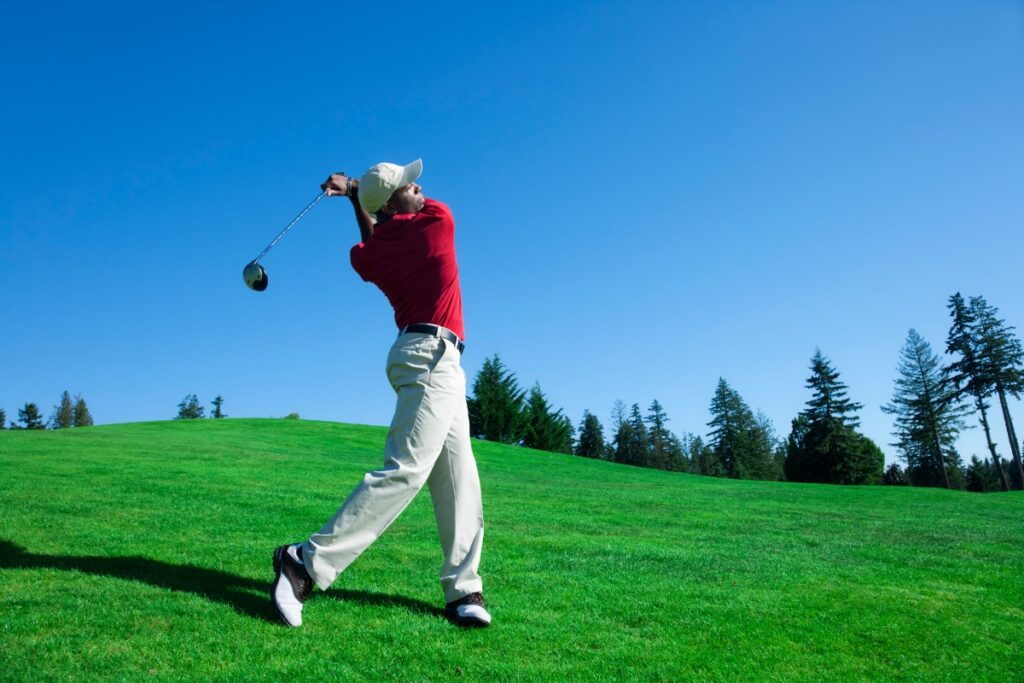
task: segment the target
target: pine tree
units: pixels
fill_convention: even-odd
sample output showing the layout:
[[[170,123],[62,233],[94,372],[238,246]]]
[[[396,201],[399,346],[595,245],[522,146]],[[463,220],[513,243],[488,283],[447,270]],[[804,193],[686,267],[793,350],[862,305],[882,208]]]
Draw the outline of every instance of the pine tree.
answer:
[[[993,466],[996,471],[1004,491],[1009,491],[1009,484],[995,445],[991,437],[991,432],[987,416],[988,405],[987,400],[993,390],[993,385],[983,366],[975,336],[976,316],[974,311],[966,304],[961,294],[958,292],[951,296],[948,305],[952,321],[946,344],[946,354],[959,358],[944,368],[945,377],[956,389],[958,399],[969,394],[974,399],[975,407],[979,414]]]
[[[707,425],[712,428],[709,434],[709,444],[719,461],[726,476],[732,478],[744,478],[745,473],[740,452],[746,448],[746,426],[743,413],[749,411],[737,392],[731,389],[724,378],[720,378],[710,406],[711,420]]]
[[[218,419],[228,417],[222,411],[224,400],[222,396],[218,394],[212,402],[214,410],[210,418]]]
[[[525,425],[524,409],[525,391],[519,389],[515,375],[505,367],[496,353],[493,359],[486,359],[474,382],[473,389],[474,396],[467,400],[469,412],[471,434],[478,438],[509,444],[517,444],[521,442]]]
[[[178,405],[179,410],[177,416],[173,419],[201,419],[204,415],[204,409],[195,394],[188,394]]]
[[[778,480],[780,476],[774,460],[776,440],[770,421],[764,416],[756,417],[736,390],[731,388],[724,379],[720,378],[710,408],[712,419],[707,425],[713,429],[709,435],[709,442],[726,476],[733,478]]]
[[[658,399],[654,399],[648,409],[648,413],[644,420],[648,428],[648,459],[647,466],[659,469],[670,470],[677,466],[676,444],[673,443],[674,437],[666,426],[669,419]]]
[[[71,398],[69,392],[65,389],[58,404],[54,407],[54,411],[50,419],[50,426],[54,429],[60,429],[69,428],[74,426],[74,410]]]
[[[0,407],[0,430],[3,430],[7,428],[6,421],[7,420],[5,411]]]
[[[1010,470],[1014,488],[1019,490],[1024,488],[1024,471],[1021,459],[1021,454],[1006,397],[1007,393],[1019,400],[1024,388],[1024,350],[1019,339],[1012,333],[1014,329],[998,317],[998,309],[987,304],[983,297],[970,297],[970,307],[975,319],[974,336],[981,370],[999,398],[1000,405],[1011,451],[1013,465]]]
[[[568,418],[563,415],[561,409],[554,411],[537,382],[529,391],[524,410],[524,428],[522,445],[531,448],[553,452],[572,453],[572,425]]]
[[[689,444],[689,457],[691,465],[691,472],[706,476],[722,477],[726,476],[725,472],[718,457],[715,454],[713,449],[709,445],[705,444],[700,436],[694,436]]]
[[[638,404],[634,403],[628,417],[622,421],[614,438],[615,451],[614,458],[616,462],[638,466],[646,466],[648,462],[649,442],[648,432]]]
[[[964,476],[965,482],[965,489],[974,492],[986,492],[997,491],[1000,487],[998,479],[993,467],[988,463],[980,459],[976,456],[972,455],[970,464],[967,468]]]
[[[788,481],[796,481],[847,484],[872,484],[881,482],[884,465],[884,456],[875,444],[855,430],[860,421],[854,413],[863,406],[848,399],[846,385],[839,381],[839,374],[818,349],[812,359],[811,367],[812,373],[805,385],[813,392],[805,410],[794,420],[788,441],[785,474]]]
[[[594,458],[604,458],[607,452],[607,446],[605,442],[603,428],[598,418],[587,410],[584,410],[578,431],[579,435],[576,447],[575,454],[580,456]]]
[[[963,406],[954,387],[944,379],[940,361],[929,345],[915,330],[911,328],[901,354],[892,403],[882,406],[882,411],[895,416],[895,429],[892,433],[896,440],[892,445],[900,450],[900,457],[907,465],[906,476],[916,486],[943,486],[951,489],[950,472],[959,472],[962,464],[954,446],[960,431],[965,428],[964,416],[969,409]]]
[[[36,403],[26,403],[23,408],[18,410],[18,420],[23,423],[22,429],[31,430],[42,430],[46,428]]]
[[[84,398],[80,394],[76,396],[73,412],[73,425],[76,427],[85,427],[93,425],[93,419]]]
[[[898,463],[893,462],[886,470],[883,476],[883,484],[888,485],[893,485],[904,486],[909,484],[906,478],[904,472],[900,467]]]

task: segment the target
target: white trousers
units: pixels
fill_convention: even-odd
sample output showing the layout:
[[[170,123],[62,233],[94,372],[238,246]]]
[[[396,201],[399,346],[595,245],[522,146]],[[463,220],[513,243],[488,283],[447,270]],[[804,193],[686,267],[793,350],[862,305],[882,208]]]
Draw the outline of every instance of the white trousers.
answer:
[[[368,473],[327,523],[307,540],[302,549],[307,571],[318,586],[324,589],[390,526],[426,482],[431,493],[444,561],[439,577],[448,603],[483,589],[478,573],[483,537],[483,520],[480,484],[470,440],[466,393],[466,378],[457,348],[449,341],[421,333],[401,335],[389,351],[386,374],[397,395],[396,411],[386,439],[384,468]]]

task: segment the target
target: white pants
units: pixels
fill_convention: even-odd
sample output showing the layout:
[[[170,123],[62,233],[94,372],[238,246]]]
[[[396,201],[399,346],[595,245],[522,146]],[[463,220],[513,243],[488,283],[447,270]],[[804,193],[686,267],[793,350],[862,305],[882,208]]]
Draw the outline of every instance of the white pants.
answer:
[[[460,364],[460,354],[454,343],[419,332],[401,335],[389,351],[386,374],[397,395],[397,407],[386,439],[384,468],[368,473],[329,521],[304,544],[302,551],[307,571],[320,589],[327,589],[337,576],[383,533],[411,501],[426,482],[430,490],[444,559],[440,580],[448,603],[483,589],[477,572],[482,548],[483,524],[480,483],[470,441],[466,394],[466,376]]]

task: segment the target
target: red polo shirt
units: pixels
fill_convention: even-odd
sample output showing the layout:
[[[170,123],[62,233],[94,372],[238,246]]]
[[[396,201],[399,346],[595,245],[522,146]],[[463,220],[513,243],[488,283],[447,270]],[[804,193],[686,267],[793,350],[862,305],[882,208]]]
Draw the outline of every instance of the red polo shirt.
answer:
[[[386,295],[395,311],[395,321],[399,329],[414,323],[431,323],[446,327],[464,340],[461,293],[454,244],[454,220],[450,210],[445,204],[426,198],[424,208],[416,214],[397,214],[377,224],[370,240],[355,245],[351,251],[351,263],[363,280],[376,284]]]

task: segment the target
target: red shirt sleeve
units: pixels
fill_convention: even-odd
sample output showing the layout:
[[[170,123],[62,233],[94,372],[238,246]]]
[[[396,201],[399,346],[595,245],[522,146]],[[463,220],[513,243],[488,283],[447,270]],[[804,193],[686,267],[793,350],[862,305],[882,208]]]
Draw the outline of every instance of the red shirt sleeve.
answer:
[[[350,254],[351,263],[354,269],[364,281],[371,281],[372,274],[372,260],[369,256],[366,243],[361,242],[352,247]]]

